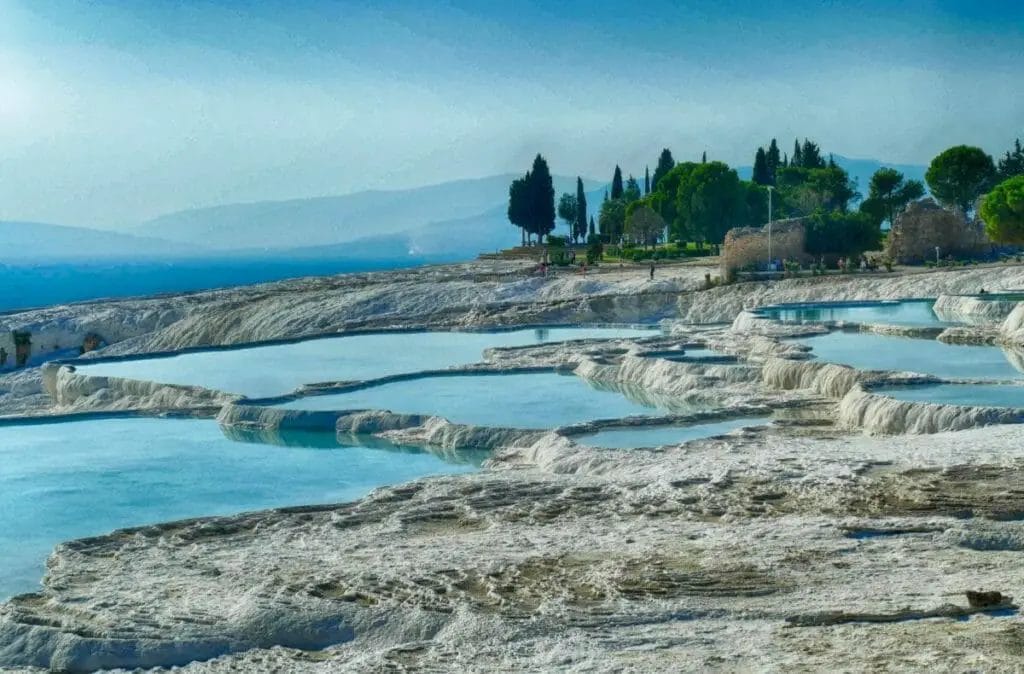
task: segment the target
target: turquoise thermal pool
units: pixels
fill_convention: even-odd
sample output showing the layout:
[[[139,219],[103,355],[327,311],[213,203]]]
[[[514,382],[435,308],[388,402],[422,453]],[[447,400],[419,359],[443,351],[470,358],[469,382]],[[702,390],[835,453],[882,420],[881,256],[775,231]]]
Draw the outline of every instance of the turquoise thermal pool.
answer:
[[[99,535],[115,529],[201,516],[222,515],[281,506],[352,501],[381,485],[398,483],[429,475],[471,472],[474,465],[449,463],[428,452],[337,445],[331,433],[291,437],[292,447],[230,441],[214,421],[200,420],[126,418],[0,427],[0,550],[4,555],[0,573],[0,599],[36,589],[43,573],[45,558],[56,544],[71,539]]]
[[[771,306],[759,309],[757,313],[768,318],[785,322],[829,322],[838,321],[873,324],[872,323],[908,326],[944,326],[953,324],[939,318],[933,310],[934,300],[905,300],[899,301],[816,303]]]
[[[928,384],[914,386],[884,387],[876,388],[871,392],[905,401],[924,402],[938,404],[992,407],[1024,408],[1024,386],[1014,385],[982,384]]]
[[[140,358],[78,365],[79,372],[91,375],[118,377],[172,384],[193,385],[257,398],[284,395],[306,384],[330,381],[356,381],[480,362],[485,349],[493,347],[511,347],[578,339],[602,339],[622,337],[652,337],[660,334],[657,330],[639,327],[589,328],[554,327],[497,332],[416,332],[368,334],[314,339],[273,345],[191,352],[172,356]]]
[[[857,369],[906,371],[946,378],[1007,380],[1024,377],[1019,367],[1024,361],[1024,354],[992,346],[960,345],[947,344],[933,339],[920,339],[861,332],[834,331],[828,334],[800,339],[799,342],[813,348],[812,353],[817,359],[851,366]]]
[[[276,406],[291,409],[316,410],[345,410],[368,409],[387,410],[398,413],[417,413],[441,416],[454,423],[495,427],[545,429],[599,419],[611,419],[656,413],[693,411],[695,407],[660,400],[651,396],[630,398],[627,390],[598,387],[575,375],[544,373],[431,376],[389,383],[340,393],[306,397]]]
[[[604,429],[595,433],[574,438],[577,442],[595,447],[613,449],[628,449],[680,444],[688,441],[721,435],[741,428],[766,424],[770,421],[771,417],[747,417],[696,424],[685,426],[643,426],[627,428],[618,427]]]

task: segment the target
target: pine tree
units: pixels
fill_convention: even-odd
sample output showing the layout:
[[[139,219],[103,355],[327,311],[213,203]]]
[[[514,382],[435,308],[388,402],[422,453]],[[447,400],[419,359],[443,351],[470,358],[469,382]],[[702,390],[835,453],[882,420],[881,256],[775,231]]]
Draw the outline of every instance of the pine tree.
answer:
[[[675,162],[669,149],[665,148],[662,151],[652,178],[651,187],[652,190],[657,190],[658,185],[660,180],[672,170],[675,166]]]
[[[648,195],[651,190],[649,167],[645,165],[644,192],[644,196]]]
[[[576,198],[577,204],[577,212],[574,230],[574,241],[581,238],[585,238],[586,234],[587,220],[587,206],[586,197],[581,177],[577,177],[577,194]]]
[[[782,165],[780,157],[780,152],[775,138],[772,138],[770,142],[766,157],[770,179],[770,184],[775,185],[777,171]]]
[[[624,191],[622,174],[620,167],[616,165],[613,176],[613,179],[611,185],[611,199],[621,199]]]
[[[771,176],[765,150],[759,146],[756,152],[753,166],[752,179],[754,183],[761,185],[771,185]]]
[[[801,149],[801,161],[800,166],[810,169],[821,168],[825,168],[826,164],[821,156],[819,146],[815,143],[805,138],[804,144]]]
[[[1016,139],[1014,145],[1014,149],[1005,153],[1004,157],[999,160],[998,165],[998,174],[1000,180],[1005,180],[1020,175],[1024,175],[1024,148],[1022,148],[1020,139]]]
[[[801,145],[799,140],[795,140],[794,149],[794,153],[791,159],[791,165],[794,167],[800,167],[804,166],[804,162],[803,162]]]

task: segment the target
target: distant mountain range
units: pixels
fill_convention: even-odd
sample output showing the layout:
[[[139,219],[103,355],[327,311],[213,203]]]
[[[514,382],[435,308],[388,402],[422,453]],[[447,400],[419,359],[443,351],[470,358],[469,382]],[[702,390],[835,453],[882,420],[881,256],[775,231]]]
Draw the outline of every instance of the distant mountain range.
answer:
[[[437,259],[467,259],[479,253],[518,244],[520,232],[507,221],[506,210],[509,183],[516,175],[506,174],[477,179],[459,180],[414,189],[365,191],[341,196],[235,204],[174,212],[146,222],[125,233],[29,222],[0,222],[0,235],[6,244],[0,251],[0,262],[18,263],[35,260],[74,259],[223,257],[224,253],[303,258],[325,257],[380,260]],[[923,180],[925,166],[893,164],[870,159],[853,159],[835,155],[836,162],[847,170],[865,193],[871,176],[881,166],[897,168],[909,178]],[[608,183],[585,180],[590,213],[596,214]],[[563,192],[575,192],[575,177],[554,176],[556,198]],[[737,167],[740,177],[750,179],[751,167]],[[555,233],[566,234],[566,225],[558,219]]]
[[[194,245],[168,241],[163,239],[109,231],[34,222],[10,221],[0,221],[0,239],[4,244],[0,251],[0,262],[20,262],[72,258],[96,260],[137,256],[160,257],[193,255],[196,249]]]
[[[340,196],[227,205],[171,213],[142,224],[134,229],[134,233],[186,243],[197,243],[211,249],[230,250],[257,248],[281,249],[338,244],[357,240],[411,232],[436,223],[459,221],[484,214],[507,203],[509,184],[516,176],[509,174],[476,179],[460,180],[407,190],[372,190]],[[556,192],[575,190],[575,178],[555,176]]]

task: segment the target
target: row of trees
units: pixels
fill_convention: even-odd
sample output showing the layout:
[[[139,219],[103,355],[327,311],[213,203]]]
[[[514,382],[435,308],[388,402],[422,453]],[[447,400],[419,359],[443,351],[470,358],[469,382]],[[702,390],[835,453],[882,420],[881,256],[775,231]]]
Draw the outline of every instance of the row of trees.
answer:
[[[792,161],[786,153],[780,157],[780,151],[776,139],[772,138],[767,148],[761,146],[756,150],[752,174],[752,181],[760,185],[773,186],[777,185],[780,173],[786,169],[810,169],[837,168],[833,158],[830,154],[827,163],[823,158],[819,147],[815,142],[805,139],[802,145],[799,140],[795,140]]]
[[[741,180],[735,169],[720,161],[708,161],[705,153],[699,162],[676,162],[669,149],[662,150],[652,174],[645,168],[643,185],[631,175],[624,180],[620,166],[614,168],[611,185],[600,207],[596,232],[593,215],[589,217],[582,179],[577,179],[576,194],[563,193],[556,209],[575,241],[596,236],[605,242],[647,245],[666,240],[718,244],[730,228],[764,224],[768,215],[768,193],[771,189],[773,218],[808,217],[808,253],[851,255],[878,246],[883,222],[892,222],[899,210],[925,194],[925,185],[891,168],[881,168],[871,177],[866,197],[858,192],[857,182],[812,140],[795,141],[792,154],[781,153],[775,138],[756,150],[751,181]],[[990,192],[998,183],[1024,174],[1024,154],[1019,139],[997,163],[979,148],[958,145],[941,153],[932,160],[925,176],[930,192],[941,204],[969,212],[980,197]],[[553,189],[547,164],[539,154],[530,172],[513,182],[510,191],[509,220],[523,230],[524,243],[534,234],[540,239],[554,229]],[[1000,201],[982,214],[988,220],[1007,220],[1020,206],[1013,185],[998,191]],[[994,239],[1024,238],[1024,223],[1020,235],[992,235]],[[859,209],[850,209],[859,200]]]

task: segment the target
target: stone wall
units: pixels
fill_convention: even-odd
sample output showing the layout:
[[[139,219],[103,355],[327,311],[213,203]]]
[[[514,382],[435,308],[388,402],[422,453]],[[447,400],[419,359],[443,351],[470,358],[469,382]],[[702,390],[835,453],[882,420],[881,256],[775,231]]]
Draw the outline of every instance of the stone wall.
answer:
[[[896,216],[886,244],[885,252],[888,257],[902,264],[920,264],[927,260],[935,260],[935,248],[939,246],[939,254],[943,259],[948,255],[955,257],[971,257],[988,255],[994,246],[985,233],[983,224],[980,220],[968,221],[962,213],[945,209],[928,197],[911,203]]]
[[[761,267],[768,261],[768,226],[760,227],[735,228],[728,231],[724,239],[721,255],[721,274],[723,279],[730,280],[734,277],[736,272],[750,265]],[[771,227],[771,256],[775,259],[794,259],[804,261],[810,258],[805,252],[806,233],[804,219],[796,218],[774,222]]]

